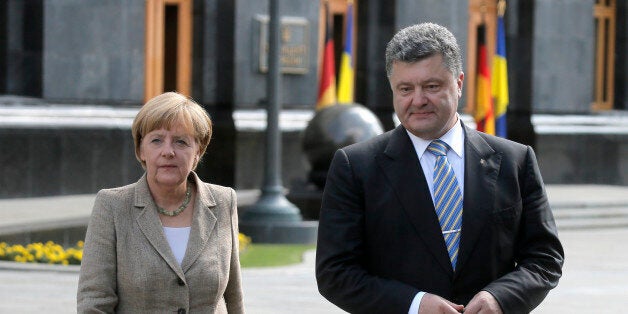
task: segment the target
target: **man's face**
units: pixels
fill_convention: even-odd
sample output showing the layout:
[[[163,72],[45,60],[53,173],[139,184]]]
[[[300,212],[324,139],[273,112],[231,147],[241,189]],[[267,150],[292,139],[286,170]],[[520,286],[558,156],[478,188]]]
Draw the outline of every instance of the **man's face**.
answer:
[[[392,89],[394,109],[402,125],[413,134],[423,139],[429,140],[438,138],[447,132],[457,121],[456,113],[459,99],[461,97],[464,74],[460,74],[456,79],[446,67],[440,54],[412,63],[407,63],[398,61],[393,63],[392,70],[389,80]]]

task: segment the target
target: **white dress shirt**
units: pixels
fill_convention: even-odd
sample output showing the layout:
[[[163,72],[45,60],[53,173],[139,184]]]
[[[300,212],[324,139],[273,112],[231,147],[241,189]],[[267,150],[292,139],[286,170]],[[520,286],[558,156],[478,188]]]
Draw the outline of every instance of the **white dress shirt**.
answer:
[[[464,197],[464,135],[459,116],[456,124],[446,133],[439,139],[446,143],[449,147],[447,154],[447,158],[453,169],[460,188],[460,192]],[[406,130],[411,140],[422,168],[433,201],[434,200],[433,175],[436,158],[433,154],[426,151],[432,140],[426,140],[418,137]],[[420,303],[426,292],[420,292],[413,298],[408,314],[414,314],[418,313]]]

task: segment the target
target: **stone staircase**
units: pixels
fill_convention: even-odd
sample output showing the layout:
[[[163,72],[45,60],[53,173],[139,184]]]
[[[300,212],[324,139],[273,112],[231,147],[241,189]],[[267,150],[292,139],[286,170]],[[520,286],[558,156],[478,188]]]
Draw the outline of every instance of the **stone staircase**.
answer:
[[[615,228],[628,227],[628,187],[620,186],[598,185],[548,185],[547,190],[549,199],[558,228],[563,230],[570,229],[597,228]]]

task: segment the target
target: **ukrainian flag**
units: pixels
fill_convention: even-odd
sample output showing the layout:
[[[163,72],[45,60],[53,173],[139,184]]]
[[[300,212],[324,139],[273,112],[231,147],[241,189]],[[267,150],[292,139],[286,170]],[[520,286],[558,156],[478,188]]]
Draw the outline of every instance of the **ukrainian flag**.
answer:
[[[352,49],[352,42],[353,10],[353,6],[352,1],[349,1],[347,8],[346,18],[344,47],[341,59],[341,64],[339,76],[338,93],[338,103],[345,104],[353,103],[354,99],[354,94],[353,90],[354,84],[354,75]]]
[[[500,9],[497,22],[497,29],[496,52],[493,59],[492,90],[494,100],[495,112],[495,135],[506,138],[507,136],[506,113],[509,100],[506,51],[505,30],[503,18],[503,9]]]

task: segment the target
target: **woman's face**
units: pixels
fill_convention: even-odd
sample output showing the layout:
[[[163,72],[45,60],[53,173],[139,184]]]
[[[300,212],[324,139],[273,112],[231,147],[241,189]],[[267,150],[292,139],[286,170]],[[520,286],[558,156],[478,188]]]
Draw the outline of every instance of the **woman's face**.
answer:
[[[199,147],[193,135],[184,127],[180,123],[173,124],[169,130],[164,128],[154,130],[146,134],[142,139],[140,146],[140,158],[145,162],[147,177],[149,184],[167,188],[184,184],[189,174],[194,168],[199,158]]]

